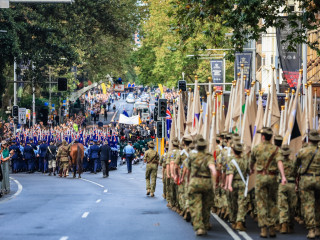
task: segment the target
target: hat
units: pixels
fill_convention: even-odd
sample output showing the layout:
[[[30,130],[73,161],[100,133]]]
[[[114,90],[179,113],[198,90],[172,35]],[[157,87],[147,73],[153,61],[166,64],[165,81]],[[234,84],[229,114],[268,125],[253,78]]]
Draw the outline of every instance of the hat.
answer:
[[[291,151],[289,145],[286,144],[282,146],[281,151],[284,156],[292,154],[291,153]]]
[[[182,139],[183,141],[188,142],[192,142],[193,140],[191,136],[189,135],[185,135]]]
[[[216,134],[216,138],[220,138],[222,136],[220,134]]]
[[[175,146],[179,146],[179,140],[177,138],[173,138],[175,139],[172,139],[172,144]]]
[[[199,147],[203,147],[207,146],[207,141],[203,138],[199,138],[197,141],[197,146]]]
[[[265,135],[273,135],[273,132],[271,128],[269,127],[263,127],[263,128],[257,131],[257,133],[259,133]]]
[[[95,140],[92,141],[95,143],[97,143],[98,142],[96,138]]]
[[[281,141],[283,141],[283,137],[280,135],[276,135],[274,138],[274,140]]]
[[[318,130],[313,129],[311,131],[310,129],[309,136],[309,140],[312,141],[320,141],[320,136],[318,132],[316,131]]]
[[[66,140],[63,140],[62,143],[64,145],[68,144],[67,143]]]
[[[232,135],[233,134],[229,133],[228,134],[227,133],[225,137],[229,139],[233,138],[232,137]]]
[[[7,141],[3,140],[1,143],[1,145],[6,145],[7,143]]]
[[[220,135],[220,137],[224,138],[227,134],[227,132],[222,132]]]
[[[148,142],[148,146],[151,148],[155,148],[153,147],[155,146],[153,141],[149,141],[151,142]]]
[[[239,136],[235,136],[235,134],[232,138],[233,142],[240,142],[241,141],[241,137]]]
[[[234,143],[232,146],[232,147],[235,151],[242,152],[243,150],[243,144],[239,143]]]

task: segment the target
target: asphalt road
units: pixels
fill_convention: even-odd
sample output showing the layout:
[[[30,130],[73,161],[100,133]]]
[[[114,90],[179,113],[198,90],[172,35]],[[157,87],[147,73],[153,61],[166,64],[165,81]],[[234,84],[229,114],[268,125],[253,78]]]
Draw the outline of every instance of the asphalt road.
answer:
[[[18,196],[13,195],[18,189],[17,183],[12,181],[12,192],[9,199],[0,199],[0,240],[7,240],[39,240],[48,239],[52,240],[83,239],[122,239],[126,240],[135,239],[157,239],[162,240],[197,239],[190,224],[186,222],[177,214],[166,207],[166,202],[162,197],[162,182],[159,178],[157,182],[156,197],[152,198],[145,195],[144,164],[133,165],[133,172],[128,174],[125,165],[119,167],[117,171],[112,171],[109,178],[103,179],[101,173],[96,174],[84,173],[82,179],[51,177],[40,173],[32,174],[16,174],[12,176],[21,184],[22,190]],[[259,239],[259,230],[256,223],[248,219],[248,233],[239,233],[231,230],[227,224],[212,215],[213,230],[203,239]],[[278,239],[305,239],[306,232],[300,225],[294,235],[278,235]]]

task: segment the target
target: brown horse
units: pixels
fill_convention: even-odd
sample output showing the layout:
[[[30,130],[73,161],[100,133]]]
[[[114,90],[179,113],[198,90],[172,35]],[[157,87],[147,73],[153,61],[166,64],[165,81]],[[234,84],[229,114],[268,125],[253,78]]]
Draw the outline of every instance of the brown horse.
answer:
[[[76,176],[76,172],[78,169],[79,178],[81,178],[82,170],[83,172],[82,165],[83,167],[84,150],[84,146],[80,143],[74,143],[70,148],[70,153],[69,151],[70,158],[71,160],[69,166],[73,169],[74,173],[73,174],[73,178],[77,177]]]

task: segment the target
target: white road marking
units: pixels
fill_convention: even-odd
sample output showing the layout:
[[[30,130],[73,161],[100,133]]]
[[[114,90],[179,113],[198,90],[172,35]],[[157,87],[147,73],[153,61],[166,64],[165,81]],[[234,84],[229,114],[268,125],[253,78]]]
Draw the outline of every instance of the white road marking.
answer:
[[[59,239],[61,240],[68,240],[70,238],[68,236],[64,236]]]
[[[99,199],[95,202],[98,203],[102,202],[101,201],[101,199]]]
[[[253,240],[246,232],[242,231],[238,231],[239,235],[240,235],[246,240]]]
[[[108,189],[106,189],[105,188],[104,193],[107,193],[108,191]]]
[[[87,218],[87,217],[89,214],[89,212],[85,212],[84,214],[83,212],[82,218]]]
[[[87,182],[89,182],[98,186],[102,188],[104,188],[104,186],[100,184],[93,181],[82,178],[80,179]]]
[[[11,177],[9,178],[12,180],[17,184],[18,188],[17,192],[11,196],[2,200],[0,200],[0,203],[3,203],[15,198],[16,197],[22,192],[23,188],[23,187],[18,180],[15,179]]]
[[[215,214],[212,214],[211,212],[211,214],[225,229],[234,240],[241,240],[241,238],[226,224],[220,217]]]

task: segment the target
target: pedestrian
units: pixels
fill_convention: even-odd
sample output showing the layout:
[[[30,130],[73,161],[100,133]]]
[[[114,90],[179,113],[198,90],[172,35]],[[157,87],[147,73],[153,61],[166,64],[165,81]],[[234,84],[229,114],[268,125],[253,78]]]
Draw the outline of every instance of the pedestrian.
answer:
[[[89,153],[89,157],[91,162],[92,161],[94,165],[93,168],[93,173],[96,174],[97,172],[98,167],[99,163],[99,151],[100,149],[98,145],[98,141],[96,139],[92,142],[94,142],[94,145],[90,146]]]
[[[260,237],[264,238],[268,238],[268,230],[270,237],[276,237],[275,225],[276,223],[278,211],[277,206],[277,198],[278,186],[277,182],[278,170],[280,171],[281,177],[281,184],[285,185],[287,181],[284,172],[283,164],[278,154],[279,148],[271,143],[271,141],[273,134],[272,129],[268,127],[263,127],[262,129],[256,132],[261,134],[261,143],[255,146],[251,152],[250,173],[254,173],[254,165],[256,165],[256,173],[255,194],[257,206],[258,224],[261,230]]]
[[[32,173],[34,172],[35,164],[35,154],[34,150],[29,141],[27,141],[27,145],[25,146],[23,155],[25,162],[26,160],[27,165],[27,169],[28,173]]]
[[[39,148],[39,171],[45,173],[48,171],[48,163],[45,157],[46,157],[47,152],[48,148],[48,144],[47,146],[46,141],[43,140],[40,145]]]
[[[15,154],[13,149],[9,153],[9,147],[7,141],[2,141],[1,147],[2,149],[1,161],[1,165],[3,180],[2,178],[1,190],[2,194],[8,194],[10,191],[9,172],[9,162],[12,157]]]
[[[50,177],[53,172],[54,177],[55,175],[56,177],[56,158],[57,150],[56,146],[55,146],[53,141],[51,141],[49,146],[48,147],[46,155],[46,160],[48,163],[49,175]]]
[[[206,152],[207,144],[206,140],[202,138],[199,138],[196,143],[197,153],[193,154],[189,157],[188,166],[190,171],[189,178],[189,206],[192,219],[192,222],[195,233],[199,236],[207,234],[207,231],[211,229],[210,220],[210,209],[212,205],[213,197],[213,191],[212,178],[216,178],[216,172],[213,155]]]
[[[127,166],[128,173],[131,173],[132,171],[132,161],[134,157],[135,151],[133,147],[132,148],[132,143],[133,142],[129,141],[127,147],[126,145],[123,151],[124,154],[126,158]]]
[[[146,163],[147,164],[146,169],[146,175],[145,173],[146,179],[146,185],[147,195],[149,195],[154,198],[154,194],[156,186],[157,173],[159,161],[159,154],[154,149],[155,146],[153,141],[152,141],[148,143],[148,145],[149,149],[145,152],[144,159],[144,163]],[[151,184],[150,182],[151,180]]]
[[[309,144],[305,147],[300,150],[297,155],[296,167],[301,166],[299,172],[300,178],[299,185],[301,192],[300,196],[301,198],[301,203],[304,215],[305,223],[308,230],[307,238],[314,239],[320,236],[320,166],[320,155],[319,148],[320,136],[317,130],[310,130],[309,137]]]
[[[105,178],[109,177],[109,163],[111,163],[111,150],[110,146],[109,146],[107,141],[105,141],[103,145],[100,148],[99,152],[100,158],[102,169],[103,174],[103,178]]]

